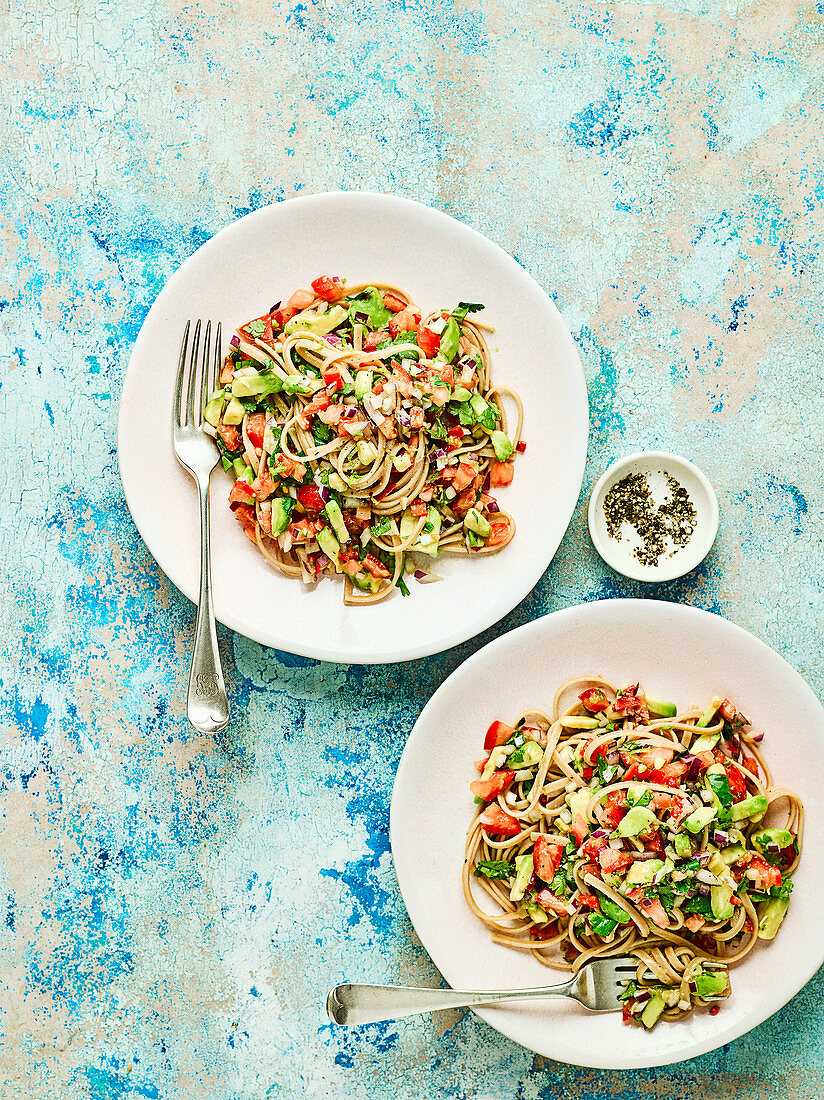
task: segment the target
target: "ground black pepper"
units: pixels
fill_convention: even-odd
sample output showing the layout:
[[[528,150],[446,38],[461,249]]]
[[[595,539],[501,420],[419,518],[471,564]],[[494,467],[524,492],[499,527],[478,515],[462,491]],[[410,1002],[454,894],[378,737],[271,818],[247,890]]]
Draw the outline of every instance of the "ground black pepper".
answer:
[[[688,543],[695,529],[697,518],[697,512],[685,488],[669,474],[664,472],[670,495],[668,499],[656,507],[646,473],[626,474],[608,492],[603,504],[608,536],[621,541],[621,526],[625,521],[635,529],[642,541],[633,551],[640,564],[655,566],[671,544],[668,556],[673,556],[677,550]]]

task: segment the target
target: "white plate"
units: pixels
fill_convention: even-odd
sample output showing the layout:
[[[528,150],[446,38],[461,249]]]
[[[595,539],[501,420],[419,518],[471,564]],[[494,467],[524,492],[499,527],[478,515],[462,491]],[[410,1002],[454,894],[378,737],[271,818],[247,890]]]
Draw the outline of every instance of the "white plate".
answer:
[[[134,348],[125,381],[118,424],[119,463],[127,502],[139,531],[162,569],[191,600],[196,598],[198,583],[198,525],[194,484],[173,457],[170,429],[172,391],[184,319],[197,316],[222,321],[226,334],[322,273],[340,274],[353,284],[377,280],[401,286],[425,309],[447,307],[460,300],[484,302],[483,320],[497,328],[490,340],[494,379],[515,388],[524,400],[526,452],[517,459],[514,483],[501,494],[501,505],[516,518],[517,536],[502,553],[469,560],[445,557],[436,560],[443,583],[421,585],[410,579],[411,597],[395,595],[374,607],[344,608],[342,583],[323,581],[313,590],[271,568],[244,534],[227,505],[230,477],[219,469],[212,479],[212,560],[216,617],[228,626],[261,643],[311,657],[356,663],[394,662],[432,654],[462,642],[496,622],[529,593],[551,561],[570,519],[582,485],[588,430],[588,403],[582,369],[571,337],[551,300],[514,260],[486,238],[444,214],[408,200],[366,193],[329,193],[271,205],[239,219],[199,249],[169,281],[150,310]]]
[[[774,942],[758,946],[731,974],[733,994],[714,1018],[701,1011],[676,1024],[660,1024],[649,1032],[622,1023],[620,1014],[589,1015],[575,1003],[543,1002],[475,1010],[495,1029],[544,1056],[589,1067],[622,1069],[663,1065],[702,1054],[742,1035],[778,1010],[812,977],[824,959],[824,879],[819,872],[824,860],[824,809],[821,792],[821,761],[824,754],[824,710],[800,676],[778,655],[754,637],[724,619],[693,608],[647,600],[599,601],[557,612],[504,635],[472,656],[445,681],[424,709],[403,752],[393,792],[390,822],[391,847],[402,895],[419,938],[450,985],[459,988],[518,988],[552,983],[554,973],[528,955],[493,943],[486,927],[466,908],[461,886],[465,834],[475,809],[468,789],[487,726],[495,717],[509,722],[530,705],[550,709],[556,686],[575,674],[598,673],[619,684],[640,679],[651,695],[671,699],[682,706],[703,702],[715,694],[729,697],[766,733],[762,747],[777,783],[791,787],[802,799],[807,813],[802,856],[788,913]]]

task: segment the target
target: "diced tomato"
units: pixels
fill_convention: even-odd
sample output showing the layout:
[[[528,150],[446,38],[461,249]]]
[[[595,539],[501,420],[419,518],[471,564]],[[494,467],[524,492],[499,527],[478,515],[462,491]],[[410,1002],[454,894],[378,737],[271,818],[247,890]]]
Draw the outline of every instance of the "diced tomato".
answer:
[[[640,906],[643,913],[655,924],[661,928],[670,928],[670,920],[659,898],[647,898]]]
[[[255,510],[251,505],[245,504],[236,504],[234,507],[235,514],[244,531],[251,541],[256,542],[255,534],[256,524]]]
[[[490,485],[500,487],[508,485],[512,482],[514,475],[514,465],[510,462],[493,462],[490,466]]]
[[[519,453],[524,453],[526,449],[527,445],[524,440],[519,440],[516,446],[516,451]]]
[[[389,330],[394,338],[400,331],[417,331],[417,327],[420,320],[420,314],[409,307],[407,307],[395,313],[389,320],[388,324]]]
[[[514,836],[522,831],[521,823],[501,809],[497,803],[493,801],[480,816],[481,823],[488,832],[495,835]]]
[[[421,518],[427,515],[428,509],[426,503],[419,499],[415,499],[410,506],[410,513],[417,518]]]
[[[626,853],[612,849],[608,846],[598,851],[597,858],[602,871],[609,873],[616,873],[627,867],[633,862],[631,856]]]
[[[598,896],[594,894],[585,894],[579,893],[578,900],[580,907],[588,907],[594,910],[598,910],[599,908]]]
[[[569,910],[566,902],[562,899],[555,895],[548,889],[543,889],[536,896],[537,903],[544,909],[557,915],[569,915]]]
[[[221,422],[215,429],[229,451],[234,451],[240,447],[241,441],[241,436],[237,428],[233,425],[226,425]]]
[[[262,501],[271,496],[275,488],[274,480],[266,464],[262,462],[261,467],[261,471],[252,484],[252,488],[256,498]]]
[[[530,938],[540,941],[546,941],[558,934],[557,923],[553,921],[548,924],[534,925],[530,928],[529,932]]]
[[[601,819],[604,828],[615,829],[628,811],[626,795],[625,790],[618,790],[610,793],[601,804]]]
[[[286,304],[287,309],[303,310],[309,307],[315,299],[315,294],[304,288],[298,288],[291,296]]]
[[[239,333],[248,340],[253,341],[258,340],[271,345],[274,339],[273,332],[272,318],[268,315],[266,315],[249,322],[245,325],[238,329]],[[254,324],[256,330],[262,322],[263,330],[259,335],[253,335],[251,329]]]
[[[486,546],[494,546],[506,541],[509,536],[510,530],[509,520],[495,521],[491,525],[491,531],[486,541]]]
[[[561,845],[550,841],[543,835],[538,835],[533,852],[533,863],[535,875],[547,883],[551,882],[561,861],[563,850]]]
[[[343,382],[340,370],[336,367],[332,366],[325,370],[322,375],[325,385],[334,391],[343,388]]]
[[[740,770],[732,764],[727,764],[726,768],[728,780],[734,803],[741,801],[749,795],[748,794],[744,777]]]
[[[402,311],[407,307],[407,303],[397,296],[388,291],[383,291],[382,295],[384,306],[389,310],[396,313]]]
[[[311,286],[317,296],[329,302],[334,302],[341,298],[345,292],[343,281],[337,276],[322,275],[312,281]]]
[[[431,359],[437,352],[440,346],[440,335],[434,332],[426,326],[418,324],[417,328],[418,340],[418,344],[426,358]]]
[[[515,728],[495,719],[489,726],[484,739],[484,749],[489,751],[498,746],[506,743],[510,738],[514,732]]]
[[[485,757],[474,762],[474,763],[477,770],[482,773],[485,769],[489,757]]]
[[[260,526],[264,534],[271,536],[272,523],[271,520],[271,511],[261,511],[258,518]]]
[[[230,492],[229,499],[229,503],[241,503],[248,504],[254,502],[255,498],[255,494],[249,482],[242,478],[235,481]]]
[[[579,814],[575,816],[570,828],[570,834],[579,846],[583,843],[589,831],[589,826],[583,815]]]
[[[477,797],[481,798],[485,801],[490,801],[508,788],[514,778],[514,771],[505,769],[494,773],[485,780],[477,780],[470,783],[470,790]]]
[[[306,474],[306,467],[302,462],[297,462],[288,456],[281,452],[275,456],[275,464],[283,469],[284,476],[290,477],[301,482]]]
[[[579,699],[589,712],[598,713],[604,711],[609,705],[609,701],[603,690],[599,688],[590,688],[579,694]]]
[[[476,471],[475,467],[466,462],[461,462],[453,478],[452,485],[456,492],[459,493],[470,485],[475,475]]]
[[[413,407],[410,411],[410,425],[412,429],[419,429],[424,426],[425,420],[424,410],[420,407]]]
[[[652,802],[655,809],[668,810],[675,817],[681,816],[684,808],[684,799],[678,795],[669,795],[659,792],[653,793]]]
[[[476,489],[470,486],[462,491],[451,504],[452,510],[458,518],[465,516],[472,507],[476,504],[478,493]]]
[[[396,363],[393,367],[393,376],[397,390],[405,397],[409,397],[413,386],[413,381],[411,376],[407,371],[400,363]]]
[[[264,412],[257,412],[247,417],[246,422],[246,432],[251,443],[256,447],[262,447],[266,418]]]
[[[699,931],[705,925],[705,918],[698,914],[692,914],[683,921],[688,930],[694,933]]]
[[[608,846],[608,838],[603,836],[601,837],[589,836],[580,847],[579,853],[583,858],[594,859],[598,857],[598,853],[604,848]]]
[[[649,849],[655,852],[657,855],[664,856],[664,847],[659,829],[653,825],[650,829],[639,835],[639,840]]]
[[[227,355],[224,359],[222,364],[219,378],[219,382],[223,385],[231,381],[234,373],[235,365],[231,355]]]
[[[389,337],[389,333],[386,331],[374,331],[367,334],[363,344],[363,349],[366,351],[376,350],[379,343]]]
[[[754,855],[750,861],[747,870],[748,877],[753,877],[754,871],[756,884],[762,891],[782,884],[782,874],[779,868],[771,865],[760,855]]]
[[[389,578],[391,575],[390,571],[384,566],[378,558],[371,554],[367,554],[363,560],[363,566],[373,576],[377,578]]]
[[[294,307],[280,307],[272,312],[271,316],[273,327],[277,327],[281,331],[286,323],[299,312],[299,309]]]
[[[436,361],[436,363],[432,365],[431,370],[432,374],[441,378],[443,382],[452,387],[455,380],[454,369],[451,364]]]
[[[297,490],[297,499],[300,505],[309,512],[318,513],[324,508],[325,502],[319,488],[315,485],[302,485]]]
[[[758,760],[753,756],[749,756],[746,754],[742,754],[742,764],[744,768],[751,772],[754,776],[759,777],[760,775]]]

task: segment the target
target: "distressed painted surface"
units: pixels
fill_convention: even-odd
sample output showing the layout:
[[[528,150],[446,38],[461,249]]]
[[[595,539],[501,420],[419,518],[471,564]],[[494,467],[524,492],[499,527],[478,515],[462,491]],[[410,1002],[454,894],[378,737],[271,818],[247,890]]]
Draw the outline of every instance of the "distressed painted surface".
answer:
[[[0,820],[0,1075],[2,1095],[50,1097],[470,1097],[474,1100],[631,1097],[811,1100],[823,1094],[821,974],[775,1018],[724,1050],[660,1072],[610,1074],[545,1063],[462,1014],[345,1032],[324,1022],[323,996],[337,979],[438,980],[407,921],[388,856],[388,796],[404,738],[429,693],[482,641],[548,610],[606,596],[639,594],[596,560],[585,530],[586,491],[611,458],[640,446],[670,447],[697,459],[719,488],[723,526],[713,554],[696,575],[644,593],[693,603],[733,618],[781,651],[822,693],[821,330],[824,157],[821,132],[823,9],[814,3],[665,0],[660,5],[423,0],[260,2],[141,0],[129,5],[20,2],[0,25],[3,254],[0,278],[2,451],[2,816]],[[115,458],[115,410],[129,351],[147,309],[174,267],[227,221],[268,201],[335,187],[384,190],[430,202],[500,241],[553,295],[577,339],[591,387],[593,422],[585,492],[557,559],[529,599],[486,636],[430,661],[364,670],[294,658],[221,633],[237,719],[220,738],[197,737],[181,717],[193,608],[166,582],[135,533],[122,498]]]

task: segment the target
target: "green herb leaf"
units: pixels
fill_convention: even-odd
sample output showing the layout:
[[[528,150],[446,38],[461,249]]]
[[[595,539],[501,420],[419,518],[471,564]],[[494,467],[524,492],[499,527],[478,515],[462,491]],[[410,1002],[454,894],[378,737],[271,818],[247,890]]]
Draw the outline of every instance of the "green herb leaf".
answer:
[[[255,338],[259,338],[265,333],[266,327],[264,320],[254,320],[246,326],[248,332]]]
[[[605,938],[609,936],[613,932],[617,925],[616,921],[606,917],[599,913],[590,913],[589,917],[590,927],[594,933]]]
[[[489,861],[479,861],[474,871],[474,877],[484,876],[490,879],[500,879],[509,877],[515,873],[515,868],[514,863],[504,860],[491,860]]]
[[[724,807],[732,804],[733,798],[728,779],[726,775],[711,773],[708,777],[708,783],[710,788]]]
[[[623,993],[619,994],[618,999],[622,1001],[632,999],[638,992],[638,988],[636,984],[632,979],[626,983]]]
[[[460,322],[464,320],[468,314],[478,312],[484,309],[484,305],[479,303],[473,303],[459,302],[458,306],[451,312],[451,317]]]

